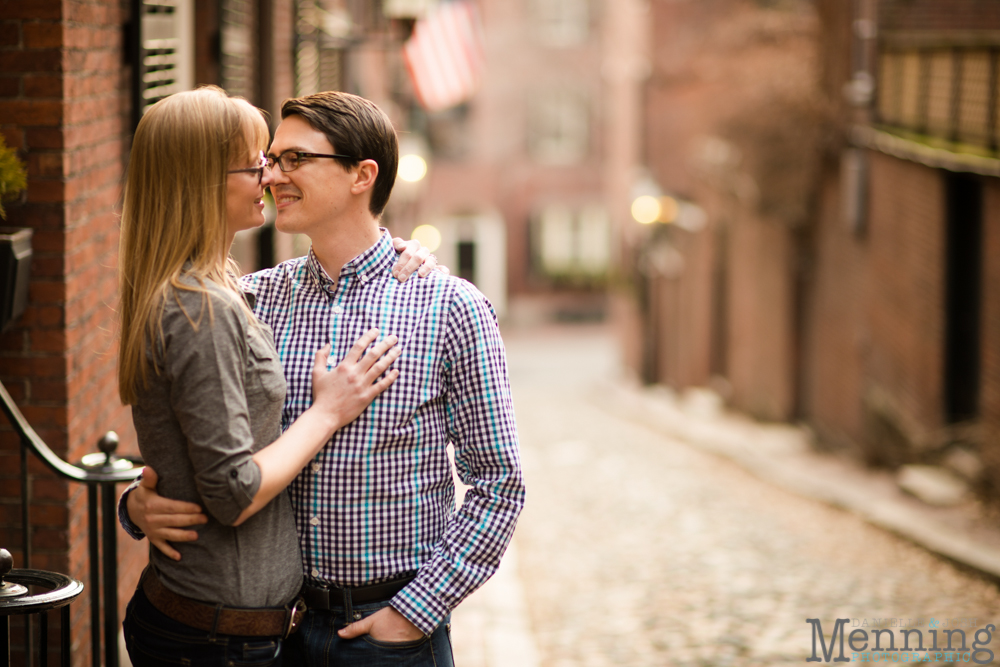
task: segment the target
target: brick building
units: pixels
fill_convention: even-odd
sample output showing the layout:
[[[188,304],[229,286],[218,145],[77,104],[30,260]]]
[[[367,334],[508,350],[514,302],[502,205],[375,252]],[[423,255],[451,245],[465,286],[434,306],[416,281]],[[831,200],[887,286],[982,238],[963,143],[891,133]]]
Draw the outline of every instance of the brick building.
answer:
[[[997,486],[998,345],[996,248],[1000,231],[1000,163],[997,152],[997,48],[1000,44],[1000,12],[991,3],[876,0],[797,2],[714,1],[710,2],[653,2],[654,68],[646,90],[647,163],[664,192],[698,204],[706,213],[706,226],[695,233],[669,224],[647,231],[650,241],[640,256],[645,356],[636,358],[647,379],[680,387],[713,384],[738,408],[768,420],[806,419],[826,444],[850,449],[870,463],[893,466],[908,462],[944,463],[977,457],[987,470],[977,476],[975,464],[958,466],[994,496]]]
[[[109,429],[121,435],[121,453],[137,453],[130,415],[117,398],[115,327],[116,265],[121,184],[138,107],[171,92],[200,83],[224,84],[269,110],[293,92],[292,49],[292,0],[227,0],[195,3],[191,0],[41,0],[36,2],[0,1],[0,132],[27,165],[28,187],[21,200],[8,205],[5,225],[33,229],[33,257],[28,308],[21,319],[0,338],[0,379],[40,437],[63,459],[74,463],[95,450],[98,438]],[[89,583],[85,487],[59,479],[29,455],[28,493],[31,505],[32,567],[62,572]],[[19,439],[5,422],[0,426],[0,543],[14,554],[15,567],[22,567]],[[145,562],[146,544],[125,539],[119,535],[119,618]],[[89,587],[71,608],[73,665],[91,664]],[[17,662],[21,648],[20,625],[14,619],[13,656]],[[50,633],[50,655],[58,653],[58,624]]]

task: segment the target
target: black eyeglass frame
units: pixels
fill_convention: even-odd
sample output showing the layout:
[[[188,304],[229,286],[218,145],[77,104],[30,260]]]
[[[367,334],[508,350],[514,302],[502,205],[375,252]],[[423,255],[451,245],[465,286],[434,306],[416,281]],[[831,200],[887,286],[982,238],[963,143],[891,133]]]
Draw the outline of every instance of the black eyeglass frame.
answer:
[[[299,151],[287,151],[276,157],[270,156],[265,156],[266,166],[273,169],[276,164],[284,173],[294,171],[300,167],[303,158],[330,158],[346,160],[355,163],[362,161],[362,158],[339,154],[323,154]],[[286,155],[289,156],[295,156],[295,164],[289,168],[282,164]]]
[[[267,157],[261,150],[260,155],[260,162],[259,166],[251,168],[245,168],[232,170],[228,170],[226,174],[241,173],[257,173],[258,185],[262,184],[263,173],[265,168],[270,168]]]

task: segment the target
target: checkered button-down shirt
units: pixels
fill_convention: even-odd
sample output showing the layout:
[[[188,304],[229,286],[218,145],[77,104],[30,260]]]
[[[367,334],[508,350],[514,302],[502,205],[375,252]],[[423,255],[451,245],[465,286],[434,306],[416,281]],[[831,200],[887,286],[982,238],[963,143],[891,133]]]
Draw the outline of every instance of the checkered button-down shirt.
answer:
[[[390,604],[428,635],[464,597],[493,574],[509,541],[525,497],[503,345],[492,308],[482,294],[464,280],[437,273],[399,283],[390,273],[397,256],[385,231],[377,243],[343,267],[336,279],[329,277],[313,254],[243,277],[243,288],[255,295],[255,314],[272,328],[288,386],[282,426],[286,428],[311,404],[311,369],[315,351],[332,342],[330,368],[341,361],[358,338],[371,327],[399,338],[402,354],[394,365],[401,375],[358,419],[341,429],[290,486],[306,576],[314,581],[349,586],[377,583],[415,570],[418,576],[392,599]],[[454,442],[457,470],[462,481],[471,487],[457,513],[454,507],[455,489],[445,448]]]

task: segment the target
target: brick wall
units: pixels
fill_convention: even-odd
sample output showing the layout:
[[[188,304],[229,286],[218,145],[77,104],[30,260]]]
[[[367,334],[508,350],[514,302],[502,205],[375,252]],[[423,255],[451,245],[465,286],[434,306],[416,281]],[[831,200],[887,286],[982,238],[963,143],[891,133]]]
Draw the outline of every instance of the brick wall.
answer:
[[[980,334],[982,357],[980,384],[981,421],[984,427],[980,441],[980,452],[987,469],[987,483],[993,494],[1000,495],[1000,406],[1000,179],[990,179],[985,182],[983,192],[983,217],[982,318]]]
[[[840,173],[835,164],[830,164],[824,176],[812,242],[811,260],[808,271],[807,296],[803,303],[803,344],[800,396],[802,410],[826,441],[853,449],[862,437],[861,405],[863,365],[866,349],[870,348],[870,336],[863,320],[867,244],[849,230],[841,215]]]
[[[866,319],[870,332],[871,346],[866,365],[868,383],[890,392],[902,418],[915,420],[921,427],[931,429],[942,425],[942,386],[944,335],[944,197],[943,172],[873,152],[871,167],[871,205],[867,244],[869,265],[866,277]]]
[[[767,9],[743,0],[714,0],[699,3],[651,2],[654,38],[652,72],[647,85],[644,114],[647,134],[646,160],[662,189],[701,205],[708,213],[708,226],[695,234],[679,233],[670,242],[683,259],[681,274],[673,279],[674,286],[654,286],[656,380],[679,387],[710,384],[713,374],[729,379],[731,404],[766,419],[788,419],[794,414],[796,341],[795,293],[799,220],[785,220],[766,211],[766,202],[781,201],[786,193],[808,193],[808,187],[778,183],[769,164],[789,163],[788,155],[771,161],[771,135],[784,133],[795,123],[781,114],[790,101],[809,100],[815,88],[815,16],[805,3],[792,9]],[[783,123],[782,130],[766,124]]]
[[[116,212],[129,135],[128,70],[124,65],[122,27],[127,18],[128,2],[87,0],[0,0],[0,129],[11,146],[17,147],[28,166],[29,184],[25,202],[10,206],[8,225],[34,228],[34,257],[28,309],[21,321],[0,340],[0,376],[30,422],[56,453],[72,463],[96,449],[96,441],[106,430],[116,430],[122,438],[122,451],[136,451],[129,412],[121,406],[116,390],[115,323],[117,228]],[[86,549],[86,493],[82,486],[60,481],[32,460],[30,482],[34,534],[32,567],[61,571],[89,583]],[[15,565],[21,566],[18,508],[18,441],[5,423],[0,430],[3,519],[0,538],[15,553]],[[89,664],[89,590],[72,606],[73,664]],[[144,555],[144,547],[120,537],[122,569],[120,607],[129,596]]]

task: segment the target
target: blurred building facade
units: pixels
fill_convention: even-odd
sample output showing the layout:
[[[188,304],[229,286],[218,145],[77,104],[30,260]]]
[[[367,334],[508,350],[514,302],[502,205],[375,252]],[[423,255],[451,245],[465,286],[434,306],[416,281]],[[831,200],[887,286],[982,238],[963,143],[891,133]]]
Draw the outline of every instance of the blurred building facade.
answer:
[[[997,316],[1000,269],[995,250],[1000,234],[1000,163],[997,151],[997,50],[1000,45],[1000,9],[977,1],[818,0],[814,2],[727,0],[696,2],[653,0],[653,70],[645,92],[646,163],[662,191],[697,204],[706,212],[704,227],[692,233],[675,224],[654,224],[642,230],[647,243],[635,246],[638,290],[630,345],[634,367],[648,380],[677,386],[714,385],[733,406],[768,420],[802,419],[813,426],[823,443],[849,449],[873,464],[965,462],[955,467],[997,496],[999,447],[996,438],[1000,407]]]
[[[645,0],[484,0],[476,4],[483,22],[487,72],[480,90],[463,105],[430,113],[417,103],[400,51],[416,20],[437,3],[423,0],[165,0],[0,0],[0,132],[28,166],[28,188],[20,201],[9,204],[6,225],[34,230],[29,309],[0,339],[0,378],[30,422],[57,454],[74,463],[95,450],[98,437],[111,428],[121,436],[120,453],[137,453],[129,411],[121,406],[116,390],[115,319],[118,212],[131,135],[144,107],[169,94],[204,84],[217,84],[268,111],[275,127],[283,98],[336,88],[369,97],[387,111],[399,130],[404,150],[421,151],[430,168],[420,184],[400,183],[383,220],[393,232],[407,236],[418,223],[438,225],[445,244],[437,253],[454,271],[475,281],[503,310],[528,296],[527,317],[544,317],[548,306],[531,306],[531,295],[555,295],[557,306],[573,317],[600,316],[628,219],[629,190],[638,159],[642,80],[648,73],[643,26],[647,20]],[[60,480],[32,458],[27,482],[32,514],[32,567],[59,571],[89,582],[85,489]],[[0,545],[12,551],[20,567],[20,442],[4,423],[0,427]],[[306,241],[276,234],[270,225],[239,236],[232,252],[247,270],[305,253]],[[146,546],[119,535],[119,612],[121,616],[145,561]],[[89,591],[72,607],[73,665],[90,663]]]
[[[461,275],[488,255],[506,253],[504,282],[511,296],[511,316],[519,320],[552,317],[583,318],[600,316],[606,308],[604,294],[618,260],[620,231],[628,221],[628,187],[639,158],[640,89],[648,70],[644,24],[649,8],[644,0],[607,1],[581,0],[485,0],[481,4],[487,70],[480,91],[463,106],[425,115],[412,126],[426,137],[432,158],[429,177],[410,220],[415,224],[434,224],[457,243],[490,229],[498,230],[473,256],[446,249],[436,254]],[[480,285],[496,303],[495,293]]]

